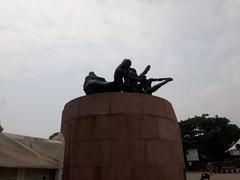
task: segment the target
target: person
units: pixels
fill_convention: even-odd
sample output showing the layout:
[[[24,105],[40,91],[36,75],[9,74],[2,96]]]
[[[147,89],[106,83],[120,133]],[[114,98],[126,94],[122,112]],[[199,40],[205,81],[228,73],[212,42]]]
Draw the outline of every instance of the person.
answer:
[[[213,175],[214,167],[214,166],[212,162],[208,162],[206,166],[206,171],[210,174],[208,175]]]

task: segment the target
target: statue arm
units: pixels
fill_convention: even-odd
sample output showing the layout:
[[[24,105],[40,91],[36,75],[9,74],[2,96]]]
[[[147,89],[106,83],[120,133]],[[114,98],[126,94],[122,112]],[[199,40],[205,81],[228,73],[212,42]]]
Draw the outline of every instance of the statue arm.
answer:
[[[173,79],[169,77],[170,78],[153,78],[147,79],[151,82],[158,81],[164,81],[164,80],[168,81],[172,81]]]
[[[147,74],[151,67],[149,64],[144,70],[139,76],[139,77],[144,76]]]

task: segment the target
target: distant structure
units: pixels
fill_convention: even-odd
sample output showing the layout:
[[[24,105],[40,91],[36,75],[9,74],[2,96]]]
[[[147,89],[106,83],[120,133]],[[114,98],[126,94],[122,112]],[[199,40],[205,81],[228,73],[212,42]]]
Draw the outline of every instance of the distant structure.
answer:
[[[167,83],[173,80],[173,79],[169,77],[167,78],[153,78],[147,79],[146,75],[148,71],[149,71],[151,66],[149,65],[147,66],[143,72],[139,75],[138,75],[136,70],[130,66],[132,64],[130,59],[124,59],[119,66],[115,69],[114,76],[114,81],[112,82],[108,82],[102,77],[97,76],[94,72],[89,72],[88,76],[86,76],[85,81],[83,87],[84,91],[87,95],[90,94],[105,92],[133,92],[147,94],[151,95],[154,92]],[[152,82],[160,82],[157,84],[152,86]]]
[[[0,133],[0,180],[31,180],[29,179],[38,180],[61,180],[63,168],[64,149],[65,145],[63,138],[64,136],[59,133],[52,136],[55,136],[51,139],[46,139],[35,137],[26,136],[1,132]],[[57,135],[58,137],[62,136],[62,138],[57,139]]]

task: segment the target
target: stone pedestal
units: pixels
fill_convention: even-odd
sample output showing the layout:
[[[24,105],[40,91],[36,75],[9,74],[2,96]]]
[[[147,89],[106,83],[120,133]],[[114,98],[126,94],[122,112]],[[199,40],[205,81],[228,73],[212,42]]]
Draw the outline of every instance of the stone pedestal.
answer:
[[[184,180],[184,163],[181,142],[180,130],[178,124],[174,111],[171,105],[167,100],[157,97],[148,95],[131,93],[100,93],[81,97],[73,100],[65,105],[62,116],[62,125],[61,130],[64,135],[66,143],[65,148],[65,158],[64,165],[63,180]]]

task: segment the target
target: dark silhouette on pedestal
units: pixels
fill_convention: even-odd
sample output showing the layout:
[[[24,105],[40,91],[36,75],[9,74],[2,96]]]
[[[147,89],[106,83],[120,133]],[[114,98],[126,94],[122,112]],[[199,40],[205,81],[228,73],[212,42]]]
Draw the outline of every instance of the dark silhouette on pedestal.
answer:
[[[84,90],[86,94],[90,94],[102,92],[107,92],[112,91],[114,90],[110,88],[112,87],[116,87],[110,82],[108,82],[103,78],[98,76],[93,72],[89,72],[88,76],[85,78],[84,87],[83,85],[84,89]]]
[[[151,66],[149,65],[148,65],[143,72],[143,73],[140,74],[141,79],[140,81],[139,88],[139,92],[151,95],[152,93],[156,91],[161,87],[167,83],[173,80],[173,79],[169,77],[170,78],[153,78],[147,79],[146,76],[147,72],[149,71]],[[153,86],[152,87],[152,82],[158,82],[156,81],[161,81],[161,82]]]
[[[131,65],[131,60],[127,59],[124,59],[121,64],[117,67],[114,73],[114,81],[112,82],[108,82],[102,77],[97,76],[94,72],[90,72],[86,78],[83,87],[84,90],[87,95],[90,94],[105,92],[131,92],[142,93],[151,95],[153,92],[157,91],[160,87],[169,82],[173,80],[172,78],[153,78],[147,79],[146,76],[147,73],[150,69],[150,65],[147,66],[143,72],[139,75],[137,73],[136,69],[132,68]],[[152,82],[156,82],[159,81],[161,82],[157,84],[153,86],[152,87]]]

